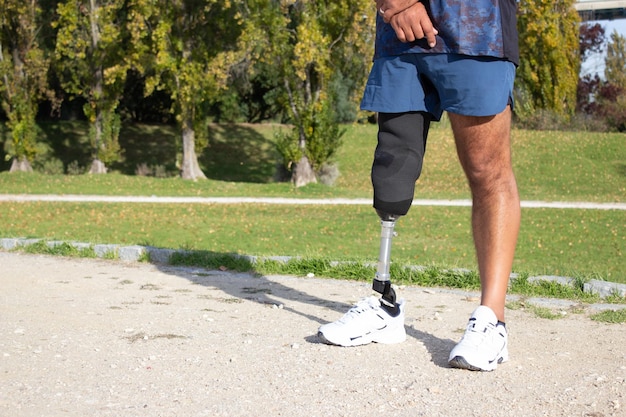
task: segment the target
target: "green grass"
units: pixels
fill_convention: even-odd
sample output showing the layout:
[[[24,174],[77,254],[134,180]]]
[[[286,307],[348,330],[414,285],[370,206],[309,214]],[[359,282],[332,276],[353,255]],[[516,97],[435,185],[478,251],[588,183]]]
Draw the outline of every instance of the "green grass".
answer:
[[[626,323],[626,309],[618,309],[616,310],[606,310],[595,314],[591,316],[591,319],[596,321],[608,323]]]
[[[180,205],[134,204],[0,203],[0,237],[28,237],[96,243],[142,244],[171,248],[187,248],[219,255],[235,253],[266,256],[277,255],[298,256],[323,265],[326,260],[373,262],[378,253],[379,226],[377,217],[370,206]],[[241,125],[211,126],[210,145],[199,158],[208,181],[184,181],[176,177],[164,178],[131,176],[137,163],[163,166],[170,172],[176,168],[176,132],[170,126],[124,126],[121,139],[126,159],[113,166],[115,173],[101,176],[80,175],[0,174],[0,193],[189,196],[253,196],[311,198],[371,198],[369,174],[371,157],[376,138],[376,127],[369,125],[349,126],[336,160],[342,174],[333,188],[318,184],[296,189],[291,184],[274,182],[272,178],[277,158],[273,146],[274,132],[282,127],[273,125]],[[526,200],[616,202],[626,202],[626,135],[579,132],[546,132],[517,130],[512,133],[515,167],[522,198]],[[566,275],[584,279],[597,278],[626,283],[626,214],[622,211],[545,209],[524,209],[514,270],[523,274]],[[398,237],[394,240],[393,261],[399,265],[421,265],[446,269],[463,268],[476,269],[469,227],[469,207],[414,207],[409,214],[397,223]],[[458,163],[450,130],[444,126],[431,130],[424,169],[415,194],[417,198],[468,198],[467,186]],[[43,125],[47,137],[66,165],[75,160],[87,165],[88,155],[83,154],[84,125],[75,122]],[[340,275],[372,277],[370,269],[347,268]]]
[[[374,261],[378,253],[379,237],[378,217],[369,206],[314,206],[191,204],[143,204],[55,203],[34,202],[30,203],[0,203],[0,237],[37,237],[52,240],[73,240],[96,243],[141,244],[168,248],[202,250],[218,253],[234,253],[263,256],[281,255],[340,260]],[[598,277],[616,282],[626,282],[624,213],[614,211],[525,209],[514,267],[516,271],[537,274]],[[475,268],[474,253],[469,226],[469,207],[414,207],[409,215],[399,221],[396,228],[398,235],[394,240],[393,257],[394,262],[416,265],[434,265],[452,268]]]
[[[369,282],[376,272],[376,263],[361,261],[336,261],[319,257],[254,257],[199,250],[184,249],[174,252],[169,259],[171,265],[203,267],[209,269],[248,272],[264,275],[286,274],[300,276],[316,276]],[[602,299],[598,295],[584,291],[585,277],[578,276],[572,284],[562,284],[552,281],[541,280],[530,283],[527,274],[521,274],[511,279],[509,293],[521,295],[521,300],[507,303],[508,309],[527,309],[544,318],[561,318],[563,314],[544,307],[538,307],[523,301],[528,297],[544,297],[577,300],[580,304],[567,310],[574,313],[584,313],[584,304],[602,301],[606,303],[625,304],[626,298],[616,293]],[[480,286],[478,274],[474,270],[445,268],[436,266],[420,267],[393,262],[390,271],[396,285],[405,285],[454,288],[466,290],[478,290]],[[93,247],[78,249],[72,243],[39,241],[19,247],[13,250],[31,253],[79,257],[97,257]],[[104,257],[108,259],[117,259],[116,251],[109,251]],[[599,321],[609,321],[604,318],[598,318]],[[149,252],[145,252],[148,261]]]
[[[210,145],[198,158],[209,180],[196,182],[183,181],[176,177],[164,179],[134,176],[136,164],[160,165],[175,171],[177,154],[176,133],[170,126],[125,126],[121,140],[125,153],[125,159],[111,168],[120,175],[92,176],[85,175],[73,176],[11,175],[6,172],[0,173],[0,193],[50,193],[114,195],[199,196],[270,196],[293,197],[371,197],[369,174],[373,149],[376,141],[376,127],[372,125],[349,125],[344,138],[344,144],[336,158],[341,174],[334,187],[315,185],[296,190],[288,183],[277,183],[272,180],[277,158],[273,145],[274,133],[281,127],[274,125],[244,125],[212,126],[210,130]],[[616,202],[626,202],[626,135],[617,133],[560,132],[515,130],[513,134],[514,164],[522,198],[526,200]],[[456,156],[452,134],[448,127],[433,128],[429,137],[424,169],[416,194],[416,198],[469,198],[467,186]],[[64,145],[52,145],[63,157],[66,165],[77,159],[83,166],[88,164],[89,154],[77,155],[76,148],[84,147],[79,139],[85,127],[75,122],[61,122],[44,126],[50,141]]]
[[[513,155],[516,173],[522,198],[526,200],[613,202],[626,202],[626,135],[622,133],[559,132],[551,131],[513,131]]]
[[[567,315],[568,311],[560,310],[554,311],[553,309],[546,307],[542,307],[530,304],[523,300],[518,301],[510,302],[506,304],[506,308],[510,310],[526,310],[530,312],[537,317],[545,319],[554,320],[558,319],[563,318]],[[581,313],[584,311],[578,310],[575,312]]]
[[[27,253],[44,254],[51,255],[72,257],[91,258],[96,257],[96,254],[92,247],[79,249],[67,242],[58,242],[58,244],[50,245],[43,241],[38,241],[38,242],[25,246],[22,250]]]

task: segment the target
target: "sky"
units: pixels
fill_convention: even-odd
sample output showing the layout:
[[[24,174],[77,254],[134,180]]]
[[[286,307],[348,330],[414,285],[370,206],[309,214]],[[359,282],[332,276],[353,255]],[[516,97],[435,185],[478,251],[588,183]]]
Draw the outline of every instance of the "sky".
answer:
[[[581,70],[581,75],[592,74],[597,73],[604,80],[604,62],[606,55],[606,42],[602,52],[591,56],[582,63]],[[626,37],[626,18],[620,19],[591,21],[586,22],[592,24],[599,23],[605,28],[605,37],[607,41],[610,40],[611,33],[615,30],[622,36]]]

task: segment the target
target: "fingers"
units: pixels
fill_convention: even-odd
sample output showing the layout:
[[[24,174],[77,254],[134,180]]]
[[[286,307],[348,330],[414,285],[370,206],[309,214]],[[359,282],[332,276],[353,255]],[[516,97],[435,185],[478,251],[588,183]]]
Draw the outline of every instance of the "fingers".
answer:
[[[433,25],[429,17],[427,19],[422,21],[421,26],[422,31],[424,36],[427,40],[428,45],[432,48],[436,45],[436,36],[438,33],[437,29]]]
[[[421,3],[417,3],[404,11],[392,17],[390,22],[398,38],[401,42],[412,42],[416,40],[426,38],[428,45],[433,48],[436,44],[436,36],[439,32],[434,27],[427,13],[425,8]]]

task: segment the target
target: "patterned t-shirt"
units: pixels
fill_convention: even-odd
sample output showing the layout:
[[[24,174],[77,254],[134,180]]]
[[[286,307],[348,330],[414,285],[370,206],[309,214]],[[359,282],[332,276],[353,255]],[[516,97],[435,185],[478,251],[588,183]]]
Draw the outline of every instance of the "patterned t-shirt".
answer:
[[[518,65],[519,56],[516,12],[517,8],[516,0],[422,0],[428,11],[434,26],[438,30],[437,43],[434,48],[430,48],[424,38],[411,43],[403,43],[398,40],[394,30],[390,24],[386,24],[379,15],[377,18],[377,28],[375,54],[374,58],[399,55],[406,53],[454,53],[473,56],[489,56],[506,59]]]

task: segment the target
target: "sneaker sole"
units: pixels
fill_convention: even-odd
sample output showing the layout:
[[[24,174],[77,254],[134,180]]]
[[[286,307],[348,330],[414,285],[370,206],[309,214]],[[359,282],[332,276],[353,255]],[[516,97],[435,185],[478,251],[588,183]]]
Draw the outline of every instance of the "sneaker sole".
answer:
[[[323,343],[331,345],[347,347],[352,347],[364,345],[371,343],[390,344],[395,344],[404,342],[406,339],[406,333],[403,326],[400,332],[396,329],[391,329],[367,335],[364,337],[352,340],[347,343],[339,343],[329,340],[322,332],[318,332],[317,336]]]
[[[464,369],[472,371],[483,371],[483,369],[472,365],[467,362],[464,358],[460,356],[455,357],[449,361],[449,365],[454,368]]]
[[[505,357],[501,357],[496,361],[494,361],[493,365],[486,368],[483,368],[473,365],[466,361],[464,357],[460,356],[456,356],[448,361],[451,367],[473,371],[488,371],[486,372],[492,371],[496,369],[498,364],[500,364],[506,361]]]
[[[322,332],[318,332],[317,335],[321,342],[325,344],[337,346],[342,346],[335,343],[334,343],[327,339],[326,338]]]

